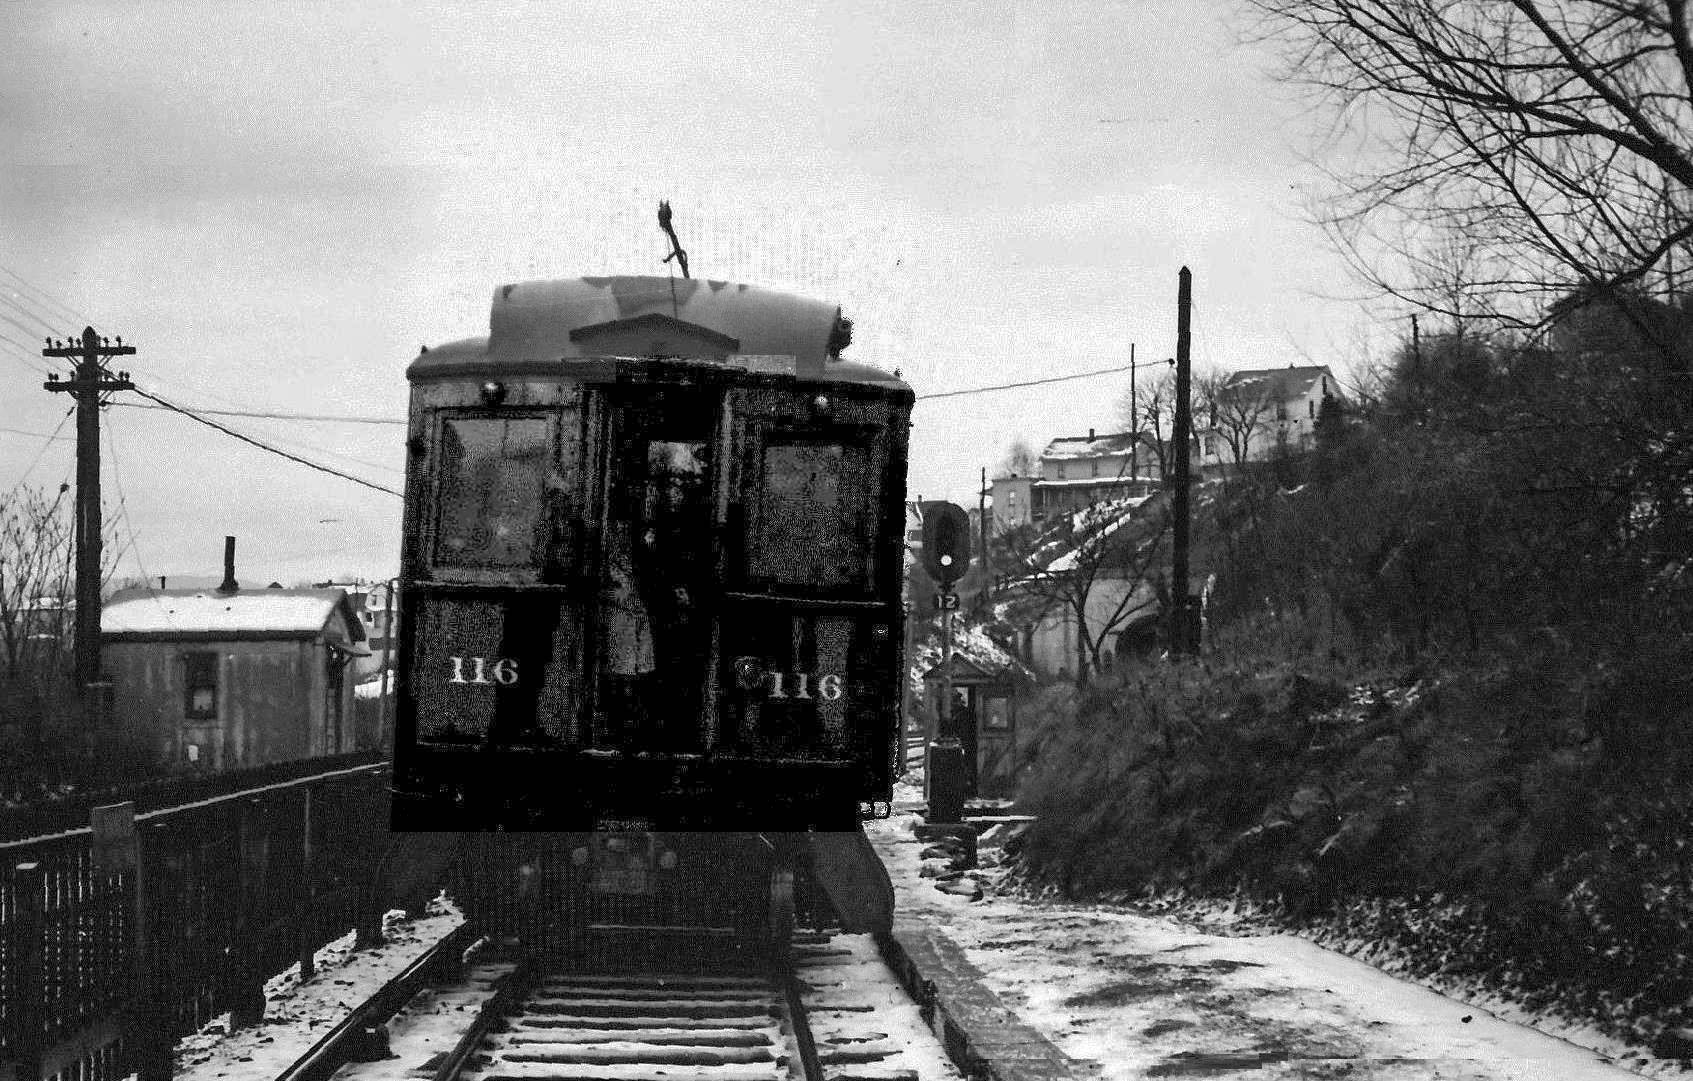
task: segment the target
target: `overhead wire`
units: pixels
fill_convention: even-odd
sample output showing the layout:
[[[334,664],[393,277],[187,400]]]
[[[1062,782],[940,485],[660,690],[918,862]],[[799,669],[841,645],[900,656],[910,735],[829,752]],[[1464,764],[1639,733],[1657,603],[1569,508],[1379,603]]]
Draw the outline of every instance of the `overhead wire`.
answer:
[[[53,441],[70,441],[71,437],[66,437],[6,427],[0,427],[0,433],[5,433],[40,438]]]
[[[1076,380],[1129,371],[1129,364],[1085,372],[1039,379],[916,395],[916,399],[922,401],[1015,389]]]
[[[134,392],[160,404],[171,410],[248,444],[313,469],[383,493],[403,498],[402,492],[312,461],[239,432],[194,411],[171,402],[151,392],[136,388]]]
[[[20,287],[35,295],[34,301],[50,308],[58,308],[65,318],[75,321],[85,321],[82,316],[69,306],[58,300],[41,288],[32,284],[11,268],[0,265],[0,272],[14,279],[17,284],[14,288]]]
[[[118,508],[119,516],[129,537],[129,550],[133,552],[137,568],[140,570],[143,581],[150,581],[152,576],[148,573],[142,558],[135,530],[127,509],[127,501],[122,481],[118,453],[115,442],[114,426],[108,423],[104,430],[106,435],[114,484],[118,497]],[[121,552],[113,560],[111,568],[104,578],[108,581],[116,572],[118,563],[122,556]]]
[[[58,425],[51,434],[45,437],[41,448],[7,494],[8,499],[17,492],[27,480],[29,476],[54,441],[58,441],[58,435],[75,411],[74,406],[64,413]]]
[[[290,420],[358,424],[395,425],[403,426],[406,422],[405,418],[300,413],[276,411],[258,411],[208,408],[196,406],[194,410],[205,415],[241,417],[259,419]],[[165,407],[141,403],[124,402],[116,402],[112,404],[130,408],[157,410]]]

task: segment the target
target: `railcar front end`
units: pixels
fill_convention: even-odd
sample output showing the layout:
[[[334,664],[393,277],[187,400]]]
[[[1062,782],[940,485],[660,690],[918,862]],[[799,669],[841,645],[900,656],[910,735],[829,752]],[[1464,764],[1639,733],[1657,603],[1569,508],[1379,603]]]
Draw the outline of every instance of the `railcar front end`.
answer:
[[[515,831],[856,830],[861,807],[889,798],[898,729],[904,476],[911,390],[891,375],[829,357],[837,309],[725,283],[606,278],[504,287],[496,296],[491,335],[425,351],[412,366],[396,724],[394,826],[405,831]]]

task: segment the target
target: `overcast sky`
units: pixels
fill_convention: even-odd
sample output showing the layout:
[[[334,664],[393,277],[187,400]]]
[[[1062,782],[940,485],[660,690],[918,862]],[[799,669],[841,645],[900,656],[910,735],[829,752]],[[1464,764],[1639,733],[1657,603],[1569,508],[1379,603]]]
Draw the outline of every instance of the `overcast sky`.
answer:
[[[42,390],[41,323],[68,334],[87,322],[140,348],[123,362],[140,386],[191,406],[403,418],[404,369],[421,344],[486,333],[489,297],[502,282],[600,273],[665,274],[654,206],[667,197],[696,276],[746,281],[837,300],[857,323],[852,358],[900,370],[921,394],[1092,370],[1174,355],[1177,268],[1195,271],[1195,364],[1226,369],[1356,361],[1365,324],[1357,307],[1317,297],[1348,291],[1340,265],[1300,216],[1319,119],[1270,79],[1267,48],[1235,44],[1248,16],[1239,2],[793,3],[282,3],[10,0],[0,18],[0,428],[0,458],[0,492],[23,482],[54,490],[72,471],[71,423],[49,442],[70,401]],[[104,411],[107,505],[121,505],[122,574],[217,574],[225,533],[238,535],[243,583],[397,571],[399,499],[305,469],[166,412],[118,406]],[[1128,374],[917,405],[909,494],[974,503],[980,466],[993,471],[1011,443],[1121,427]],[[224,418],[231,427],[390,488],[401,487],[401,427]]]

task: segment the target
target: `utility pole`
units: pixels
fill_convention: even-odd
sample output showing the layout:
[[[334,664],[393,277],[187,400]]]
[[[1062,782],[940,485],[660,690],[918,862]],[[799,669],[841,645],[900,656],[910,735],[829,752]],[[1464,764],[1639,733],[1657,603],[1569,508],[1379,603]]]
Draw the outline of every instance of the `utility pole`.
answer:
[[[982,602],[985,606],[990,599],[992,584],[992,572],[989,553],[989,520],[986,508],[986,499],[988,492],[988,480],[985,466],[981,466],[981,483],[978,504],[981,562],[983,577]]]
[[[1193,622],[1188,588],[1189,562],[1189,448],[1191,421],[1189,398],[1191,378],[1191,271],[1183,265],[1178,275],[1178,337],[1177,341],[1174,431],[1175,454],[1173,476],[1172,512],[1173,516],[1172,590],[1173,611],[1170,625],[1169,644],[1172,656],[1194,652],[1197,646],[1192,633]]]
[[[48,339],[42,356],[77,360],[71,380],[62,380],[54,373],[44,385],[48,391],[69,393],[75,398],[77,415],[76,568],[75,678],[90,711],[97,710],[98,696],[89,688],[100,681],[101,549],[102,530],[100,496],[99,438],[99,412],[101,396],[108,392],[135,389],[127,371],[119,371],[115,379],[103,368],[105,358],[135,354],[135,347],[123,345],[120,335],[114,345],[87,326],[78,339]]]
[[[1130,354],[1131,382],[1130,417],[1131,456],[1130,468],[1132,483],[1138,485],[1139,481],[1138,467],[1139,415],[1136,376],[1135,343],[1131,341]]]

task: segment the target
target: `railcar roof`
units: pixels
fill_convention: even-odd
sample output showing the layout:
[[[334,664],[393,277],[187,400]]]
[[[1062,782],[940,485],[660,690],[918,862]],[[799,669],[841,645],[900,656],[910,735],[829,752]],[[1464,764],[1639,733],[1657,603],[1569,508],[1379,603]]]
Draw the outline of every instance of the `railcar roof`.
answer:
[[[463,339],[425,350],[408,368],[409,379],[444,377],[487,363],[505,368],[552,365],[562,361],[613,356],[677,355],[751,367],[750,358],[792,357],[795,374],[803,378],[904,387],[902,380],[870,365],[828,359],[828,346],[840,314],[837,305],[731,282],[634,276],[615,276],[515,283],[494,291],[488,336]]]

